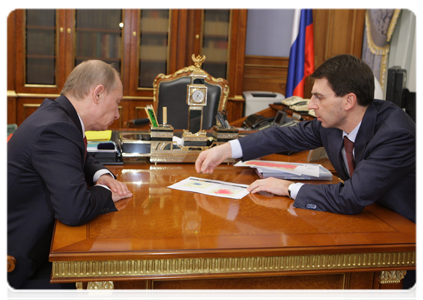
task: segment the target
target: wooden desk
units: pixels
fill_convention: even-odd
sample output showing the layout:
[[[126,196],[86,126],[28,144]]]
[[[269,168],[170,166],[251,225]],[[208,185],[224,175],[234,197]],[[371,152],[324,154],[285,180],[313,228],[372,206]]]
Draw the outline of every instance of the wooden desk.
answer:
[[[120,180],[126,183],[133,194],[132,198],[117,203],[119,211],[99,216],[84,226],[70,227],[56,221],[50,256],[53,263],[52,282],[80,282],[79,286],[114,288],[192,289],[196,288],[219,289],[265,288],[280,289],[355,289],[390,288],[399,286],[380,282],[391,282],[404,270],[415,269],[416,225],[395,213],[377,205],[368,206],[361,214],[349,216],[294,208],[290,198],[266,195],[248,195],[240,201],[169,189],[169,185],[192,176],[249,184],[257,178],[252,169],[221,165],[210,175],[196,174],[193,164],[166,164],[152,165],[145,163],[110,167]]]

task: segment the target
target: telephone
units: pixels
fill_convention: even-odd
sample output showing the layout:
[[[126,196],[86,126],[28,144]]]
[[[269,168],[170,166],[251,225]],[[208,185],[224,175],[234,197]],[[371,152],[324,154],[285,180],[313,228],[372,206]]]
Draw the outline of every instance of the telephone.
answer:
[[[260,128],[258,127],[263,127],[269,125],[269,122],[267,118],[261,115],[256,114],[252,114],[245,119],[242,125],[243,128],[248,129],[258,130]]]
[[[267,118],[261,115],[255,114],[249,116],[243,123],[243,128],[257,130],[262,130],[271,127],[285,127],[296,126],[299,122],[297,119],[288,117],[285,111],[279,110],[274,118]]]
[[[296,96],[291,96],[281,101],[282,104],[289,106],[295,105],[301,102],[305,101],[302,97]]]

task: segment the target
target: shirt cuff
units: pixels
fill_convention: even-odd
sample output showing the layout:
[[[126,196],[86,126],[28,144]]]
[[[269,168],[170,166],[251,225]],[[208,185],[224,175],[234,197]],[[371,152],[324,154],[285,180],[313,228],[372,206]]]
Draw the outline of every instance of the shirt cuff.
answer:
[[[100,186],[106,189],[111,191],[109,187],[105,185],[100,184],[96,184],[96,186]]]
[[[304,184],[305,183],[294,183],[291,188],[291,195],[290,193],[291,198],[295,200],[298,193],[300,189]]]
[[[243,154],[241,146],[239,141],[237,140],[239,139],[234,139],[236,140],[230,140],[229,142],[231,146],[232,152],[232,158],[239,158],[243,156]]]
[[[109,170],[105,169],[100,169],[102,170],[98,170],[94,175],[93,180],[94,183],[97,182],[97,181],[102,175],[107,174],[111,175],[114,179],[115,178],[114,176]]]

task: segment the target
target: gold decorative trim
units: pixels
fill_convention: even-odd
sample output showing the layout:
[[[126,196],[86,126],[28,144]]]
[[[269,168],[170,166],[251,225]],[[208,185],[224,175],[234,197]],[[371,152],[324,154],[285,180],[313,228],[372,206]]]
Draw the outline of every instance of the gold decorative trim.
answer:
[[[386,284],[399,283],[405,276],[407,272],[408,271],[402,270],[398,271],[382,271],[378,277],[378,281],[382,284]]]
[[[390,23],[389,26],[387,34],[387,42],[391,42],[390,41],[392,37],[393,32],[397,23],[401,10],[402,9],[395,9],[395,11],[393,15]]]
[[[369,13],[369,9],[366,9],[366,18],[365,16],[366,23],[367,43],[368,43],[370,52],[377,55],[387,55],[389,51],[389,44],[385,45],[387,46],[381,47],[377,46],[373,41],[371,32],[370,28]]]
[[[187,67],[182,68],[171,74],[166,75],[162,73],[158,74],[155,78],[153,82],[153,102],[157,102],[159,97],[159,86],[163,81],[167,82],[172,81],[178,79],[178,76],[182,74],[187,73],[187,77],[191,73],[198,70],[197,66],[192,65]],[[229,92],[229,87],[226,79],[220,78],[215,78],[206,72],[202,70],[201,71],[205,73],[205,81],[209,84],[217,86],[221,89],[222,94],[219,100],[219,108],[221,107],[226,108]]]
[[[43,94],[25,93],[16,93],[16,97],[34,98],[56,98],[60,96],[60,94]]]
[[[18,96],[16,92],[13,90],[7,90],[7,97],[17,97]]]
[[[153,100],[153,97],[149,96],[134,96],[126,95],[128,96],[123,96],[123,100],[149,100],[149,101]]]
[[[403,267],[412,267],[416,266],[415,257],[415,252],[395,252],[393,253],[371,253],[337,254],[308,255],[298,256],[246,257],[212,258],[191,258],[169,259],[125,260],[97,261],[65,261],[53,262],[52,275],[52,280],[63,278],[135,277],[166,276],[199,274],[197,275],[217,274],[240,273],[277,272],[312,271],[325,270],[336,270],[378,268],[385,269]]]
[[[114,288],[113,281],[96,281],[94,282],[88,282],[87,287],[88,296],[91,297],[111,296],[113,292]]]
[[[375,55],[381,55],[382,57],[379,79],[381,86],[384,86],[385,77],[388,60],[388,56],[390,48],[389,42],[391,38],[399,16],[401,9],[395,9],[394,13],[390,22],[387,34],[387,43],[384,47],[380,47],[376,45],[373,41],[371,34],[369,16],[369,12],[370,11],[366,10],[365,17],[366,28],[368,47],[371,53]]]
[[[75,282],[76,290],[77,293],[82,293],[84,291],[84,287],[82,283],[83,282]]]

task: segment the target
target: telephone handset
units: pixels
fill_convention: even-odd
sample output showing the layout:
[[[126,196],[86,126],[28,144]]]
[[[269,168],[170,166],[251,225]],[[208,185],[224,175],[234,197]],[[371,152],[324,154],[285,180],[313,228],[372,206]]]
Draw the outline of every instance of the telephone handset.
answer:
[[[243,128],[250,129],[254,129],[256,130],[269,124],[268,118],[265,117],[261,115],[256,114],[252,114],[245,119],[242,125]]]

